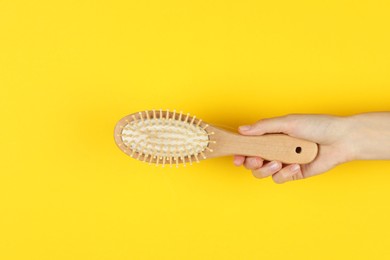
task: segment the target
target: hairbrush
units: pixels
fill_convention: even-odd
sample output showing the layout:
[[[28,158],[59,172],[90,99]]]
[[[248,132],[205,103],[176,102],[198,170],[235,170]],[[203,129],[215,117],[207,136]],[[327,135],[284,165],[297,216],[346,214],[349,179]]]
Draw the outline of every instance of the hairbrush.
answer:
[[[115,141],[118,147],[125,153],[131,157],[145,162],[164,166],[169,164],[169,166],[183,164],[191,164],[200,160],[231,155],[257,156],[270,161],[276,160],[288,164],[294,163],[301,164],[309,163],[314,160],[318,152],[318,147],[316,143],[296,138],[283,134],[267,134],[260,136],[245,136],[222,129],[204,122],[202,120],[190,115],[167,110],[165,111],[160,109],[133,113],[122,118],[115,126],[114,135]]]

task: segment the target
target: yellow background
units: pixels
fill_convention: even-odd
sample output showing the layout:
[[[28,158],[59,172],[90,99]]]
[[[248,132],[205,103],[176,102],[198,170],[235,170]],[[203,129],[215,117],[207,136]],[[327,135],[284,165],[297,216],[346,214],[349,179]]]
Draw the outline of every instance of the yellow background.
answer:
[[[0,140],[0,259],[327,259],[390,259],[390,162],[354,162],[343,165],[319,177],[281,185],[274,184],[271,179],[259,180],[242,168],[233,167],[231,158],[212,159],[188,168],[156,168],[129,158],[116,147],[113,140],[113,126],[124,115],[146,109],[175,109],[194,114],[208,122],[233,127],[253,122],[258,119],[292,113],[328,113],[341,115],[390,109],[390,3],[384,0],[357,1],[128,1],[0,1],[0,103],[1,117]]]

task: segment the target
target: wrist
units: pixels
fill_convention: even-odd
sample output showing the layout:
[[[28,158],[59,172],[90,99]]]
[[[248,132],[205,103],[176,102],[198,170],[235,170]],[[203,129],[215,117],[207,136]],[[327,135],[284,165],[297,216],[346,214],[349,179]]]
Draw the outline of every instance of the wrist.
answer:
[[[351,116],[348,116],[343,118],[343,119],[346,129],[345,143],[347,158],[347,162],[349,161],[360,160],[362,157],[361,139],[362,133],[361,129],[359,127],[359,119],[356,114]]]
[[[344,116],[342,117],[335,117],[336,121],[336,128],[338,132],[338,136],[337,147],[339,147],[339,157],[340,163],[343,163],[355,160],[359,160],[361,151],[358,147],[361,146],[358,144],[360,137],[360,133],[357,133],[356,129],[358,124],[355,116]]]
[[[348,129],[348,133],[346,138],[349,156],[349,160],[361,160],[390,159],[390,113],[386,112],[382,113],[369,113],[353,115],[345,118]]]

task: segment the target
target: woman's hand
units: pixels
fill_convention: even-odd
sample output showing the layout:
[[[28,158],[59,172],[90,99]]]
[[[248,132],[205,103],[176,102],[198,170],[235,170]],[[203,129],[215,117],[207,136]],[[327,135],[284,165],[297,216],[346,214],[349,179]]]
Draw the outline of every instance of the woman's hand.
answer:
[[[280,162],[276,161],[268,162],[259,157],[248,157],[237,155],[234,158],[234,165],[239,166],[244,165],[247,169],[251,170],[254,176],[258,178],[263,178],[271,176],[276,183],[283,183],[287,181],[306,178],[325,172],[338,165],[352,160],[363,159],[390,159],[390,113],[385,112],[381,113],[370,113],[347,117],[339,117],[327,115],[289,115],[281,117],[260,120],[256,123],[250,126],[243,126],[238,129],[241,135],[261,135],[269,133],[283,133],[294,137],[303,139],[317,143],[319,146],[319,152],[317,158],[309,164],[301,165],[296,164],[284,165]]]

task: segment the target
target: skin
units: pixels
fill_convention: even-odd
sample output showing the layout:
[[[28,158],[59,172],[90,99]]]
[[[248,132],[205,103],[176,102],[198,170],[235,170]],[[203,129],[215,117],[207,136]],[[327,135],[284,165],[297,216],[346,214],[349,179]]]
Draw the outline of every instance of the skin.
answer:
[[[268,162],[259,157],[247,157],[240,155],[234,156],[234,164],[237,166],[242,166],[251,171],[256,178],[261,178],[272,177],[275,183],[284,183],[288,181],[303,179],[317,175],[326,172],[340,164],[355,160],[390,160],[390,112],[378,112],[361,114],[346,117],[342,117],[327,115],[313,115],[295,114],[279,117],[260,120],[252,125],[239,127],[239,133],[243,135],[261,135],[269,133],[283,133],[295,137],[315,142],[319,145],[319,152],[317,157],[312,163],[303,165],[293,164],[289,165],[285,165],[277,161]]]

